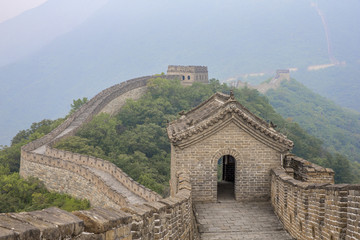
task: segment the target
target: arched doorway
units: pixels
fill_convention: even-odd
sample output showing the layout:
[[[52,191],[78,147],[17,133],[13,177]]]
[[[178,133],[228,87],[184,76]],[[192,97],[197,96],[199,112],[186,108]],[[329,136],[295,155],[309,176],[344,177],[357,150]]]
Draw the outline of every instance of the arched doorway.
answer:
[[[230,155],[224,155],[218,159],[217,172],[217,200],[219,201],[230,200],[234,200],[235,198],[235,183],[235,162],[236,162],[234,157]]]

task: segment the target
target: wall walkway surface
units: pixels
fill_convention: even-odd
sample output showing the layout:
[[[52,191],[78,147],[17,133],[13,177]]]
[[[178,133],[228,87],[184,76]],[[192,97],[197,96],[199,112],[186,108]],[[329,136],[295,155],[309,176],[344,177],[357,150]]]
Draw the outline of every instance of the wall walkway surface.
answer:
[[[227,200],[214,203],[195,203],[196,213],[196,218],[199,223],[199,228],[200,238],[203,240],[221,240],[225,239],[250,240],[292,240],[293,238],[284,230],[282,225],[274,213],[271,204],[268,202],[240,202]]]

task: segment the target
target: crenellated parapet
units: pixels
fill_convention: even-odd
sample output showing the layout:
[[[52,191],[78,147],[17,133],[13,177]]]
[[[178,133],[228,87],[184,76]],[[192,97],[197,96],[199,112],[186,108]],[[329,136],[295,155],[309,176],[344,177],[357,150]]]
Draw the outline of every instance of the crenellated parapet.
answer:
[[[70,162],[78,165],[85,166],[105,172],[109,174],[113,177],[119,182],[134,193],[142,198],[147,201],[156,201],[162,198],[160,195],[154,192],[135,181],[119,168],[114,164],[108,161],[98,158],[86,155],[71,152],[53,148],[50,146],[46,147],[45,155],[61,160]]]
[[[164,239],[195,240],[199,239],[198,231],[194,219],[191,194],[191,186],[187,178],[183,173],[179,173],[181,181],[179,181],[177,192],[174,196],[157,201],[140,204],[130,204],[125,207],[119,208],[94,208],[89,210],[77,211],[71,213],[55,208],[50,208],[39,211],[29,212],[0,214],[0,239],[25,239],[29,240],[52,239],[102,239],[106,240],[121,239],[125,240],[138,239]]]
[[[333,184],[333,178],[334,174],[332,170],[320,167],[305,160],[294,156],[289,156],[284,162],[295,171],[289,171],[289,168],[283,169],[284,168],[273,169],[271,172],[271,201],[275,212],[283,224],[285,229],[295,238],[300,240],[305,239],[346,239],[351,240],[360,239],[360,229],[358,225],[360,213],[360,185],[342,184]]]
[[[325,168],[318,165],[312,163],[306,160],[291,154],[288,154],[284,159],[283,165],[287,172],[293,176],[297,180],[314,183],[329,183],[334,184],[334,178],[335,172],[330,168]]]

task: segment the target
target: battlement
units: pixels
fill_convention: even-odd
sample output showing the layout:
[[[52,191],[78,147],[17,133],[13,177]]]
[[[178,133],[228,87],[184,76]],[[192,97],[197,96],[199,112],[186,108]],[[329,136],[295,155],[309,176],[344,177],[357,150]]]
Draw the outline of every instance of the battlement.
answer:
[[[187,73],[185,72],[194,73],[208,73],[208,70],[206,66],[187,66],[173,65],[169,65],[168,68],[168,74],[172,72],[180,72]]]
[[[190,86],[195,82],[209,83],[208,82],[208,70],[206,66],[186,66],[172,65],[168,65],[167,75],[175,75],[179,76],[181,81],[182,85],[186,86]]]

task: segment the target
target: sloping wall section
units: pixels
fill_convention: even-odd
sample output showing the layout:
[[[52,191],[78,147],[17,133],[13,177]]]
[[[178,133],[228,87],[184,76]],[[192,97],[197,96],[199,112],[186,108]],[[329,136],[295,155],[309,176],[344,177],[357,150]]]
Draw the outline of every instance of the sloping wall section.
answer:
[[[121,240],[142,239],[177,239],[182,240],[199,239],[197,228],[195,224],[192,205],[191,192],[191,186],[186,175],[179,173],[178,191],[175,196],[154,202],[148,202],[136,205],[130,204],[120,209],[96,208],[89,210],[70,213],[64,211],[56,208],[51,208],[32,212],[0,214],[0,239],[24,239],[28,240],[53,239],[101,240],[110,240],[117,239]]]
[[[116,85],[104,90],[98,94],[71,116],[62,124],[50,133],[42,138],[28,144],[22,147],[21,154],[20,175],[24,177],[33,176],[42,180],[46,186],[51,190],[68,193],[79,198],[88,198],[93,206],[105,206],[116,207],[128,205],[131,199],[135,199],[134,203],[140,203],[148,201],[153,201],[161,199],[159,195],[136,182],[114,165],[101,159],[97,159],[87,156],[77,154],[69,153],[51,148],[52,145],[62,138],[75,134],[81,125],[88,122],[97,114],[115,99],[120,99],[124,94],[126,98],[139,98],[138,94],[129,96],[129,92],[146,87],[147,81],[154,76],[148,76],[130,80]],[[158,76],[166,78],[168,76]],[[51,173],[51,177],[47,176]]]
[[[179,76],[162,76],[150,76],[132,79],[104,90],[93,98],[53,131],[42,138],[28,144],[21,149],[21,162],[20,173],[22,177],[34,176],[42,180],[48,189],[60,192],[64,192],[80,198],[87,198],[95,208],[88,211],[81,211],[70,214],[55,208],[26,213],[0,215],[0,238],[13,239],[21,238],[26,239],[134,239],[194,239],[198,238],[193,212],[191,194],[191,186],[186,175],[179,172],[176,194],[171,197],[164,199],[156,193],[136,182],[113,164],[105,160],[52,148],[53,144],[65,137],[73,135],[81,125],[88,122],[97,114],[101,112],[116,114],[128,98],[137,99],[145,92],[148,80],[155,77],[175,79]],[[57,220],[57,215],[62,216]]]

